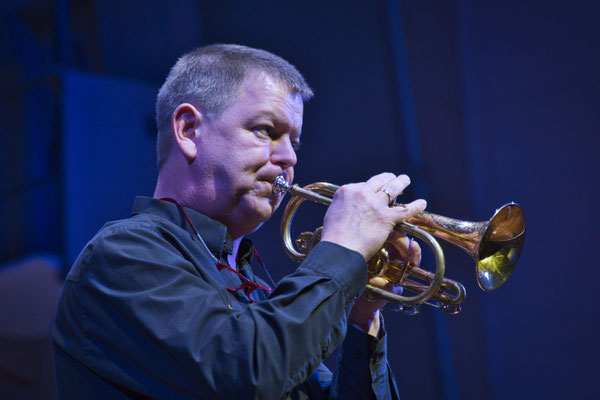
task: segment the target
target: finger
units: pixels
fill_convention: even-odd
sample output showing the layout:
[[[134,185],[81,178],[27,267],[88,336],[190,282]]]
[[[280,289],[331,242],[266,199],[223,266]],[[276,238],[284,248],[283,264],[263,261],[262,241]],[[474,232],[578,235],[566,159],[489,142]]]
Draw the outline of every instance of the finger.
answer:
[[[421,248],[418,242],[414,240],[412,240],[409,245],[408,254],[409,260],[408,260],[411,265],[415,266],[419,266],[421,261]]]
[[[413,238],[409,237],[402,231],[393,230],[390,236],[387,243],[389,243],[388,250],[390,253],[390,258],[404,260],[409,260],[413,265],[417,265],[420,263],[421,253],[421,249],[417,241]]]
[[[388,239],[389,242],[393,243],[397,241],[402,242],[407,236],[405,232],[400,230],[393,230],[390,234],[389,238]]]
[[[391,196],[393,200],[400,195],[401,195],[406,188],[410,183],[410,178],[406,175],[399,175],[398,177],[385,183],[379,190],[386,190]]]
[[[408,244],[409,240],[406,235],[403,231],[393,230],[390,234],[386,243],[388,252],[391,259],[396,259],[405,260],[408,254]]]
[[[410,203],[404,204],[400,204],[389,208],[389,212],[393,213],[393,217],[395,224],[399,224],[407,219],[412,217],[423,211],[427,207],[427,202],[421,198]]]
[[[382,277],[374,276],[370,276],[368,283],[373,286],[383,289],[394,294],[401,294],[403,290],[402,287],[398,286],[393,283]],[[387,301],[381,300],[383,305]]]
[[[365,182],[365,189],[372,192],[376,192],[380,190],[384,185],[393,180],[397,178],[394,174],[387,172],[373,176],[369,180]]]

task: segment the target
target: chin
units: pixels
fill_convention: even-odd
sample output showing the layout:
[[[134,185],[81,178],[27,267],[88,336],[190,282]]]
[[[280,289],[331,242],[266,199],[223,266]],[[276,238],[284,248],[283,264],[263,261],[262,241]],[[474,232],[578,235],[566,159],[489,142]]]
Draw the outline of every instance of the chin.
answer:
[[[237,229],[230,229],[230,233],[235,233],[239,236],[244,236],[252,233],[259,229],[264,223],[270,219],[273,214],[272,210],[268,212],[264,209],[252,209],[248,210],[244,210],[243,214],[239,215],[239,217],[235,219],[230,227],[236,227]]]
[[[256,210],[256,215],[259,216],[259,220],[263,223],[270,219],[273,215],[277,208],[278,203],[277,205],[269,201],[268,203],[259,209]]]
[[[271,199],[265,198],[253,198],[252,201],[248,202],[242,209],[241,211],[244,219],[251,221],[256,221],[262,223],[266,222],[274,213],[278,206],[279,202],[275,203]]]

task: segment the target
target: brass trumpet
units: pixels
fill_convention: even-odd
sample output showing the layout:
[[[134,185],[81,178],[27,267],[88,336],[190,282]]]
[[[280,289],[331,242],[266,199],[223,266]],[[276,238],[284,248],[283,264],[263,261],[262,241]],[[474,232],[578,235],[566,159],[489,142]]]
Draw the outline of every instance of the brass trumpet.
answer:
[[[459,313],[466,294],[464,286],[445,277],[445,261],[443,251],[434,236],[449,242],[461,248],[475,260],[477,282],[483,291],[491,291],[500,287],[514,270],[522,249],[525,233],[525,220],[521,207],[514,203],[508,203],[497,210],[489,221],[477,222],[462,221],[424,211],[400,224],[395,228],[424,241],[433,250],[436,267],[435,274],[400,260],[390,259],[388,252],[384,246],[368,263],[369,273],[383,277],[392,283],[417,294],[413,296],[401,296],[367,284],[366,289],[375,295],[397,305],[398,310],[411,314],[417,313],[421,304],[428,304],[451,314]],[[273,185],[273,192],[278,193],[289,192],[292,196],[285,209],[281,225],[282,244],[288,256],[296,262],[301,262],[320,239],[320,228],[313,232],[303,232],[293,245],[291,238],[291,224],[298,208],[305,199],[326,205],[330,205],[334,193],[339,187],[330,183],[314,183],[302,188],[297,185],[290,185],[283,176],[278,176]],[[418,280],[408,279],[408,275]]]

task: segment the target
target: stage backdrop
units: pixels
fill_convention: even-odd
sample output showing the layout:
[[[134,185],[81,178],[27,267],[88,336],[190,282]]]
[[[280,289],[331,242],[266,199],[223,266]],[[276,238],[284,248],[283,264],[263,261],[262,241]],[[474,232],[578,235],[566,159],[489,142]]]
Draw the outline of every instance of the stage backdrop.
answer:
[[[64,76],[63,141],[64,200],[64,236],[66,263],[70,266],[83,247],[101,227],[105,222],[130,216],[133,200],[136,195],[152,196],[157,174],[155,150],[154,100],[159,86],[126,79],[111,77],[103,77],[73,72]]]

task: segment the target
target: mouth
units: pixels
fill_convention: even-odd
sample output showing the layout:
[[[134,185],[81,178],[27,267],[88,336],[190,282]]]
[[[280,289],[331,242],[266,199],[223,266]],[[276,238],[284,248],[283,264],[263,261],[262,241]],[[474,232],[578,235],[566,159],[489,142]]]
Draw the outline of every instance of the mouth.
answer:
[[[259,178],[257,182],[267,183],[270,191],[270,197],[277,198],[282,197],[283,193],[274,189],[276,179],[280,177],[280,176],[284,178],[286,182],[290,183],[289,180],[289,175],[287,171],[282,171],[277,174],[270,174]]]
[[[265,179],[261,179],[256,181],[255,188],[255,192],[258,196],[263,197],[272,201],[276,200],[280,198],[279,194],[274,192],[273,187],[273,182],[269,180]]]

